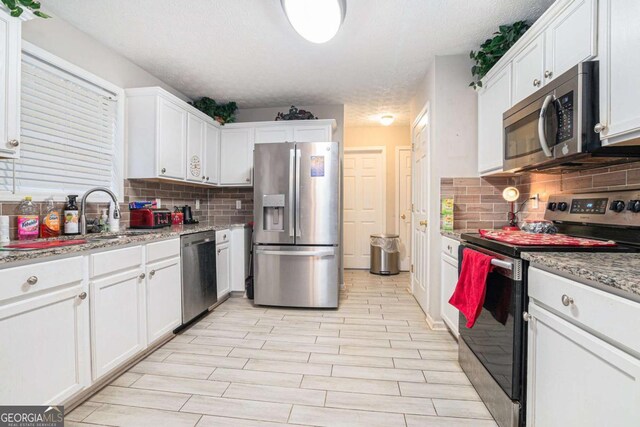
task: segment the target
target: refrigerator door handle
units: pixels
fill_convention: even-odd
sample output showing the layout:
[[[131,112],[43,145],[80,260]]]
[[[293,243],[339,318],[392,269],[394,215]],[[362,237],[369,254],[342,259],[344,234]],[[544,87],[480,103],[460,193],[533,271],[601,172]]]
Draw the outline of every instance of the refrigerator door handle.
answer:
[[[300,173],[301,153],[301,149],[296,149],[296,153],[295,157],[296,161],[295,168],[295,175],[296,179],[295,186],[295,221],[296,237],[300,237],[301,233],[300,222],[301,224],[300,215]]]
[[[295,149],[290,149],[289,168],[290,173],[289,182],[289,201],[288,199],[289,207],[289,236],[292,237],[294,236],[294,227],[297,220],[295,210],[296,197],[294,195],[296,185],[295,174]]]
[[[265,250],[257,249],[255,254],[267,255],[290,256],[308,256],[323,257],[336,255],[333,249],[310,251],[292,251],[270,250]]]

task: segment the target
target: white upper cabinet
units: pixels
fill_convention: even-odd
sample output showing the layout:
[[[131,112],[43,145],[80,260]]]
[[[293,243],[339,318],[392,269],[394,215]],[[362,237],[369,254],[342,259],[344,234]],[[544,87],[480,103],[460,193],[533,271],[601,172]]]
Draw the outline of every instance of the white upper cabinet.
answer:
[[[220,130],[212,124],[206,123],[205,128],[205,144],[204,153],[205,153],[203,169],[206,183],[211,184],[219,184],[220,152]]]
[[[503,127],[502,114],[497,112],[505,112],[511,105],[511,64],[507,64],[504,68],[494,75],[479,92],[478,97],[478,169],[481,174],[503,170]]]
[[[21,66],[21,23],[20,19],[11,17],[4,9],[0,8],[0,137],[0,158],[18,158],[20,153],[20,96]]]
[[[578,63],[595,57],[597,50],[597,0],[575,0],[551,23],[545,32],[545,69],[544,73],[545,83],[567,71]]]
[[[247,186],[251,186],[252,182],[253,158],[253,143],[254,129],[238,127],[232,128],[228,128],[222,127],[220,135],[220,185]]]
[[[256,127],[255,132],[255,144],[268,143],[289,142],[294,141],[294,131],[293,127],[286,125],[280,126],[272,126]]]
[[[544,34],[540,34],[537,38],[530,43],[520,52],[513,58],[513,92],[514,104],[530,95],[542,86],[544,77]]]
[[[187,139],[187,112],[175,104],[160,97],[158,108],[158,160],[157,165],[158,175],[171,178],[180,179],[184,179],[186,166],[185,161],[185,146]]]
[[[204,170],[205,129],[205,122],[192,114],[188,114],[186,161],[186,180],[196,182],[205,182],[206,178]]]
[[[604,146],[640,137],[640,84],[638,84],[638,71],[640,67],[640,26],[638,22],[640,15],[640,3],[636,0],[600,0],[599,14],[600,18],[599,44],[600,48],[600,124],[604,127],[600,133]]]
[[[294,126],[294,141],[299,142],[325,142],[332,141],[332,130],[330,126],[324,125],[308,125],[304,126]]]

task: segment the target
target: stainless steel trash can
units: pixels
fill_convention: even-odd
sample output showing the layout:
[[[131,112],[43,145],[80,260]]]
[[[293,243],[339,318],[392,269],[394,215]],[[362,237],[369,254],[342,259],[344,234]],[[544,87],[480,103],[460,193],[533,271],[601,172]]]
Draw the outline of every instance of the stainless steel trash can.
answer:
[[[399,236],[396,234],[375,234],[371,236],[370,249],[370,273],[381,275],[392,275],[399,274]]]

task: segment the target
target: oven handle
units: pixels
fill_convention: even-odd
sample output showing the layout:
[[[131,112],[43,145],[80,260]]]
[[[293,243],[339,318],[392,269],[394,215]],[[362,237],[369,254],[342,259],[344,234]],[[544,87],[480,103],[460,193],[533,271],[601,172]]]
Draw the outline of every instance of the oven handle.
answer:
[[[540,112],[538,123],[538,129],[539,139],[540,145],[544,153],[548,157],[552,157],[553,155],[546,139],[545,132],[545,118],[547,110],[551,102],[553,102],[555,98],[553,94],[549,94],[545,99],[542,105]]]
[[[508,270],[513,270],[513,264],[508,262],[497,259],[492,259],[490,263],[494,266]]]

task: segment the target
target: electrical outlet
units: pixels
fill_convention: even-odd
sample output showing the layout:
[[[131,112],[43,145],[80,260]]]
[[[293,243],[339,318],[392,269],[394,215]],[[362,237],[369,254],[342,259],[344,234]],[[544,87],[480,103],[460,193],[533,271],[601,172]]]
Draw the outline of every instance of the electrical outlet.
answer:
[[[195,202],[195,209],[198,210],[200,209],[200,199],[196,199]]]
[[[539,193],[535,193],[532,198],[532,209],[538,209],[539,207],[539,200],[540,198]]]
[[[155,200],[156,202],[157,208],[160,209],[162,205],[161,204],[161,200],[160,198],[156,198]]]
[[[242,204],[241,200],[236,200],[236,210],[240,210],[242,208]]]

